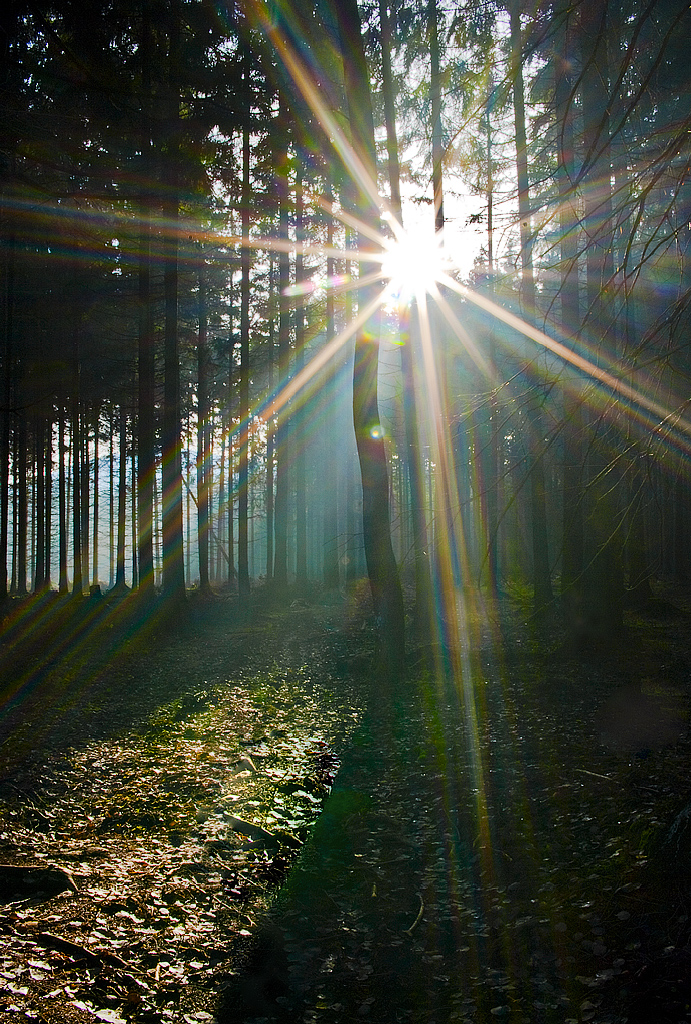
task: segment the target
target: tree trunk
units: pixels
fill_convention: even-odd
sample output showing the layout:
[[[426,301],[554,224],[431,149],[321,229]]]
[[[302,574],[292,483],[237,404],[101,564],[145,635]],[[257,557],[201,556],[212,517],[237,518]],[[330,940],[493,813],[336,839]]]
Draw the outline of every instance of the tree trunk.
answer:
[[[164,288],[165,317],[164,340],[163,477],[163,588],[166,601],[175,604],[185,599],[184,565],[181,439],[179,338],[178,325],[178,239],[179,207],[178,156],[176,136],[179,118],[179,97],[175,80],[179,58],[180,13],[176,3],[170,14],[169,91],[172,141],[168,158],[168,186],[166,206],[167,236],[165,247]]]
[[[248,552],[249,417],[249,309],[250,287],[250,247],[245,243],[241,251],[240,363],[239,396],[239,418],[240,422],[238,472],[238,595],[240,610],[246,610],[250,595]],[[250,189],[250,139],[249,130],[246,126],[243,130],[242,162],[241,230],[243,240],[249,242],[251,196]],[[244,84],[249,96],[249,54],[246,50],[244,61]]]
[[[44,486],[45,508],[45,516],[44,539],[45,546],[44,565],[44,585],[47,591],[51,588],[51,550],[52,528],[52,504],[53,496],[52,477],[53,461],[52,457],[53,425],[53,408],[51,404],[49,415],[45,418],[45,457],[44,462],[45,482]]]
[[[178,212],[177,196],[170,201],[173,207],[169,212],[171,225],[167,248],[164,276],[165,308],[165,370],[163,428],[163,587],[166,600],[175,602],[184,598],[184,566],[183,559],[181,454],[180,381],[178,326],[178,281],[176,225]]]
[[[516,156],[521,252],[521,288],[522,314],[530,324],[537,326],[536,296],[532,254],[533,242],[532,238],[523,76],[522,71],[522,47],[519,4],[514,0],[511,6],[510,21],[512,77],[516,144]],[[528,415],[531,427],[529,434],[530,466],[531,525],[533,554],[534,614],[541,617],[553,601],[548,551],[547,520],[545,490],[543,418],[540,396],[534,394],[529,397]],[[533,389],[540,386],[536,379]]]
[[[441,87],[437,0],[428,0],[428,21],[430,41],[430,97],[432,128],[432,169],[435,227],[435,231],[440,232],[444,230],[443,181],[442,177],[443,143],[441,117]]]
[[[276,476],[274,513],[275,521],[274,584],[279,593],[287,586],[288,501],[289,497],[289,436],[288,427],[289,409],[286,403],[278,412],[276,439]],[[278,390],[284,389],[288,381],[290,344],[290,311],[287,293],[290,282],[290,264],[288,251],[281,250],[278,257],[279,277]],[[279,197],[279,239],[288,240],[289,214],[288,175],[288,147],[287,114],[282,94],[279,98],[278,123],[275,129],[279,134],[276,169],[276,178]]]
[[[375,315],[365,329],[360,329],[356,335],[353,378],[353,418],[363,487],[363,530],[366,558],[379,644],[380,667],[385,678],[398,681],[403,674],[405,629],[403,598],[391,541],[386,456],[380,421],[377,396],[379,317]],[[374,187],[376,182],[376,156],[369,77],[364,52],[359,14],[356,0],[340,0],[337,10],[344,64],[345,86],[353,147],[367,169]],[[356,201],[356,213],[372,229],[379,227],[379,212],[368,193],[362,190]],[[366,308],[377,295],[378,285],[361,288],[360,301]],[[358,250],[365,253],[372,243],[362,233],[358,239]]]
[[[323,451],[323,474],[321,491],[323,499],[322,538],[323,561],[322,576],[324,587],[327,592],[337,590],[339,585],[337,505],[336,455],[333,432],[324,431],[321,440]],[[329,288],[326,295],[326,320],[325,325],[327,342],[336,335],[335,305],[333,290]],[[328,208],[326,212],[327,251],[334,247],[334,222],[330,207],[333,201],[332,183],[329,178],[326,185],[326,197]],[[331,361],[326,368],[323,388],[326,406],[333,409],[335,404],[334,365]],[[327,254],[326,270],[327,280],[333,280],[335,273],[335,261],[332,255]]]
[[[73,551],[73,580],[72,595],[76,598],[83,597],[84,583],[82,565],[82,523],[81,500],[82,491],[81,480],[81,446],[80,383],[80,348],[78,331],[75,329],[74,344],[73,387],[71,407],[71,448],[72,470],[72,529]]]
[[[2,351],[2,412],[0,418],[0,600],[3,604],[8,596],[8,555],[9,519],[9,491],[11,436],[11,407],[14,354],[15,255],[15,239],[11,229],[2,256],[4,262],[2,326],[3,330]],[[0,45],[6,47],[8,39],[4,39]]]
[[[118,495],[117,538],[116,571],[115,590],[122,590],[126,589],[125,566],[126,519],[126,491],[127,455],[126,412],[121,404],[119,412],[119,472]]]
[[[98,569],[99,546],[98,541],[99,519],[99,427],[100,413],[97,408],[94,413],[94,462],[93,485],[93,502],[94,506],[92,530],[92,585],[97,586],[99,582]]]
[[[199,275],[199,315],[197,357],[198,384],[197,399],[197,459],[196,472],[197,494],[197,522],[200,589],[207,591],[210,585],[209,574],[209,488],[208,484],[210,456],[209,444],[210,418],[209,383],[209,357],[207,339],[206,283],[203,267]]]
[[[228,386],[227,432],[228,444],[228,495],[226,512],[228,547],[227,581],[230,586],[235,578],[234,524],[234,459],[232,405],[232,390],[234,351],[233,330],[231,321],[230,331]],[[231,291],[232,289],[232,276],[231,278]]]
[[[34,567],[34,593],[39,594],[45,589],[45,425],[43,416],[40,410],[34,418],[35,476],[34,502],[35,508],[34,516],[36,537]]]
[[[114,412],[112,406],[109,415],[109,589],[114,586],[115,574],[115,511],[114,462],[114,445],[115,423]]]
[[[58,420],[58,509],[59,522],[58,526],[59,536],[58,542],[59,576],[58,588],[61,595],[67,594],[68,590],[67,549],[68,545],[67,504],[65,467],[65,417],[64,406],[62,398],[59,403]]]
[[[265,493],[267,545],[266,552],[266,577],[269,581],[273,576],[274,554],[274,482],[275,460],[275,420],[274,416],[269,416],[266,425],[267,434],[266,449],[266,480]],[[274,389],[274,356],[275,310],[272,308],[268,326],[267,379],[267,391],[271,395]],[[273,251],[269,256],[269,292],[273,296],[275,287],[275,261]]]
[[[570,342],[574,342],[580,325],[578,270],[578,214],[572,182],[574,177],[574,114],[572,98],[573,32],[568,20],[564,19],[564,26],[557,41],[554,60],[554,90],[558,131],[557,178],[559,197],[560,291],[562,328]],[[563,452],[563,499],[561,597],[563,613],[567,627],[571,633],[576,633],[581,618],[583,557],[583,468],[582,401],[575,378],[565,384],[563,399],[564,435]]]
[[[490,370],[489,384],[490,394],[485,413],[486,437],[482,445],[482,473],[484,493],[480,500],[484,507],[482,521],[484,525],[486,541],[488,582],[490,593],[496,597],[499,587],[499,568],[498,555],[499,547],[498,484],[498,424],[499,414],[493,385],[496,377],[496,340],[494,331],[491,327],[488,343],[488,363]],[[494,297],[495,277],[493,234],[494,228],[494,209],[493,205],[495,177],[491,115],[495,88],[491,70],[488,81],[485,117],[487,192],[487,250],[488,288],[490,297]]]
[[[305,425],[304,404],[299,402],[295,414],[295,440],[296,446],[295,469],[296,519],[296,582],[298,587],[304,589],[307,582],[306,484],[305,449]],[[299,243],[304,240],[304,205],[302,168],[299,160],[296,181],[296,231],[298,244],[295,277],[298,286],[304,281],[304,257],[299,248]],[[295,372],[298,377],[305,364],[305,351],[306,335],[305,324],[306,310],[304,305],[299,299],[295,314]]]
[[[584,164],[581,174],[584,184],[585,225],[588,236],[586,255],[586,288],[588,307],[584,324],[586,336],[596,340],[606,359],[615,355],[612,348],[613,322],[610,292],[613,275],[613,237],[608,99],[608,12],[606,0],[579,7],[583,70],[581,94],[584,117]],[[593,418],[590,425],[591,441],[589,465],[587,537],[588,551],[584,576],[583,625],[585,639],[605,640],[621,629],[623,610],[623,574],[621,540],[617,532],[621,513],[617,500],[619,472],[615,458],[614,430],[606,415]]]
[[[82,463],[80,477],[82,491],[80,504],[82,517],[81,535],[82,541],[82,569],[84,585],[87,592],[89,588],[89,564],[90,558],[89,525],[90,489],[89,432],[89,418],[85,402],[82,411],[82,419],[83,425],[81,453]]]
[[[415,572],[415,601],[414,628],[419,637],[429,637],[432,623],[432,593],[425,508],[425,489],[419,436],[414,364],[408,311],[400,309],[398,320],[403,386],[404,426],[405,430],[408,480],[410,495]],[[390,52],[391,45],[388,6],[387,0],[378,0],[382,37],[382,84],[385,112],[389,181],[393,214],[403,226],[400,180],[400,170]],[[438,231],[443,223],[443,202],[441,188],[441,151],[434,165],[439,178],[438,186],[435,176],[435,225]],[[437,53],[435,80],[438,84],[439,73]],[[437,219],[437,193],[439,197],[439,215]]]
[[[134,449],[135,444],[134,439],[134,425],[133,423],[132,434],[132,442],[130,466],[130,479],[131,483],[130,492],[131,500],[130,504],[131,516],[132,571],[132,589],[137,589],[139,581],[138,556],[137,499],[137,466],[136,455]]]
[[[141,160],[143,185],[140,197],[140,219],[138,282],[139,318],[138,327],[138,405],[137,428],[137,499],[139,586],[142,598],[148,603],[153,599],[155,590],[153,550],[154,485],[155,465],[155,352],[153,302],[151,291],[151,198],[149,182],[152,176],[150,108],[151,98],[151,49],[152,45],[151,16],[148,0],[143,0],[141,58],[142,94],[141,119]]]

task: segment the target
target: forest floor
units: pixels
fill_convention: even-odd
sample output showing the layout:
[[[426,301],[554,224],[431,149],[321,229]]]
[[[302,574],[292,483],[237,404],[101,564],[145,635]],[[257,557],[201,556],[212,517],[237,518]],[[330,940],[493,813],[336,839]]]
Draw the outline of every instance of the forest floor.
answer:
[[[193,596],[177,621],[149,619],[142,628],[132,599],[22,605],[5,623],[0,650],[0,1014],[17,1021],[71,1024],[96,1020],[238,1024],[371,1021],[379,1024],[471,1022],[680,1024],[691,1019],[691,746],[687,728],[691,696],[691,608],[685,596],[662,592],[646,612],[628,613],[623,636],[597,649],[574,651],[563,646],[557,627],[537,632],[527,625],[518,600],[476,617],[460,673],[430,670],[419,657],[397,692],[387,693],[370,669],[373,642],[361,601],[295,601],[280,611],[259,599],[241,618],[234,601]]]

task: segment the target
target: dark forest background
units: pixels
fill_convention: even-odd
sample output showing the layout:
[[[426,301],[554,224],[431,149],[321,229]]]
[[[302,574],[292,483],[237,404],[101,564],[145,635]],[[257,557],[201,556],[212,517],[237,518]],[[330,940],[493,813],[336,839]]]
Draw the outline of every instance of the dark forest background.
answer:
[[[578,636],[605,637],[618,627],[626,604],[646,603],[657,576],[687,582],[690,566],[688,481],[691,258],[689,7],[683,2],[471,3],[212,3],[205,0],[10,3],[0,13],[0,597],[136,588],[144,601],[179,601],[190,586],[247,595],[261,582],[279,596],[336,591],[370,573],[376,609],[391,614],[384,517],[398,568],[424,626],[439,581],[527,597],[538,615],[558,608]],[[326,347],[368,303],[370,264],[362,262],[363,224],[382,226],[325,122],[295,70],[301,68],[344,136],[370,168],[377,145],[379,189],[395,218],[417,206],[451,245],[455,230],[475,230],[473,267],[449,272],[472,290],[443,287],[431,327],[441,406],[435,412],[420,353],[422,317],[386,305],[379,326],[379,409],[371,452],[353,428],[353,358],[363,331],[324,357]],[[444,221],[454,190],[467,196],[458,219]],[[285,386],[318,361],[319,367],[293,395]],[[355,359],[355,427],[364,386]]]

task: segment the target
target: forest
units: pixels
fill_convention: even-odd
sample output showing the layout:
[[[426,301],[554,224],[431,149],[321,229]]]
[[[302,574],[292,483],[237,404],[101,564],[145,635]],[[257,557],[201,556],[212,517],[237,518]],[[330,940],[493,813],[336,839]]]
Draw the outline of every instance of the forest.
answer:
[[[6,0],[0,12],[0,833],[0,892],[11,909],[0,947],[0,1009],[20,1020],[246,1021],[518,1021],[679,1024],[691,1016],[689,758],[691,513],[689,383],[691,372],[691,9],[681,0],[482,0],[109,0]],[[140,936],[133,951],[94,915],[102,905]],[[115,864],[150,864],[151,877],[126,893]],[[173,906],[189,907],[165,949],[161,929]],[[594,931],[568,918],[569,886]],[[389,867],[408,850],[410,885]],[[348,889],[356,857],[366,872],[360,888]],[[311,882],[329,876],[332,894],[316,898]],[[580,859],[567,868],[567,832]]]
[[[331,9],[215,8],[213,4],[126,5],[85,13],[79,4],[28,10],[15,2],[4,15],[2,147],[2,445],[0,589],[5,596],[130,587],[174,600],[189,588],[228,588],[245,596],[254,585],[337,588],[363,576],[372,557],[362,518],[372,492],[388,572],[417,580],[424,605],[424,576],[449,574],[455,585],[533,588],[536,613],[561,603],[577,631],[605,635],[619,623],[625,602],[645,600],[656,572],[686,578],[687,489],[685,477],[689,219],[684,6],[664,3],[614,11],[605,3],[523,10],[521,5],[364,7]],[[353,430],[352,356],[358,345],[359,419]],[[362,340],[375,331],[379,354]],[[415,226],[405,232],[403,205]]]

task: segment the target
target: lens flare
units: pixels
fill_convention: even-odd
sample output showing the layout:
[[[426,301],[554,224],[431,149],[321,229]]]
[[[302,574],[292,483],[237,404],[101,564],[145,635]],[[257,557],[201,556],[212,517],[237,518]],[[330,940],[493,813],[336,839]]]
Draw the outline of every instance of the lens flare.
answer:
[[[418,227],[405,230],[398,228],[395,238],[384,243],[384,252],[382,256],[382,273],[388,284],[386,295],[387,301],[406,304],[427,294],[434,294],[441,279],[450,269],[450,259],[443,246],[443,238],[441,234]]]

